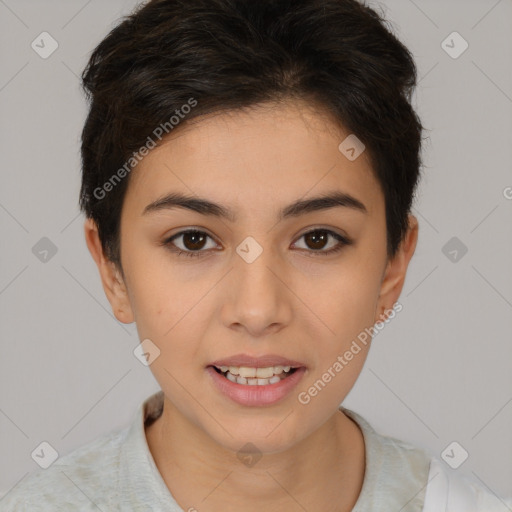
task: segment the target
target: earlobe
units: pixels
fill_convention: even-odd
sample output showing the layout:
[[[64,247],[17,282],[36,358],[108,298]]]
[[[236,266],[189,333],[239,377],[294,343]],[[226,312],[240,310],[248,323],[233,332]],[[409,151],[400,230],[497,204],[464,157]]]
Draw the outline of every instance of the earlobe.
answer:
[[[93,219],[87,218],[84,224],[84,231],[87,247],[99,270],[103,288],[108,299],[115,317],[122,323],[132,323],[134,319],[126,285],[120,271],[114,263],[108,259],[104,253],[96,224]]]
[[[390,310],[397,301],[401,293],[404,283],[409,263],[415,251],[417,243],[419,227],[418,222],[415,216],[409,214],[409,225],[408,230],[402,242],[398,251],[393,259],[388,261],[381,284],[381,288],[377,305],[375,321],[380,321],[384,319],[383,315],[386,310]]]

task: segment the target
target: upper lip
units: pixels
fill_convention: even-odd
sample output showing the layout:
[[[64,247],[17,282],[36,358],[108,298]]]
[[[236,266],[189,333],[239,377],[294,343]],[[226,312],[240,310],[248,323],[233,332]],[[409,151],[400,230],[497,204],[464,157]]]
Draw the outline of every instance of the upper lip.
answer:
[[[245,354],[238,354],[229,357],[217,360],[211,363],[210,366],[214,366],[218,367],[225,366],[261,368],[275,366],[288,366],[296,368],[305,366],[300,362],[282,357],[278,355],[268,354],[256,357]]]

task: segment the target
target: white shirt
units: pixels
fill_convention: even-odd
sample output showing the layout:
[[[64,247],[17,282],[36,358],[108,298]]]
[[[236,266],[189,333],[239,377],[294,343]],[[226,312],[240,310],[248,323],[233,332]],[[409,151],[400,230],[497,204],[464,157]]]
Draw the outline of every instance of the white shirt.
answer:
[[[133,421],[129,426],[100,437],[93,441],[56,460],[48,469],[31,473],[0,500],[0,512],[80,511],[159,512],[188,512],[194,504],[185,510],[178,505],[160,475],[148,446],[145,434],[145,426],[160,416],[163,406],[163,392],[159,391],[146,399],[138,409]],[[361,416],[345,408],[339,408],[359,425],[364,436],[366,464],[363,486],[353,512],[424,512],[429,479],[437,486],[428,497],[428,512],[451,512],[457,509],[447,507],[448,484],[453,481],[453,476],[447,477],[439,460],[431,465],[432,458],[425,452],[402,441],[378,434]],[[510,512],[512,509],[479,488],[471,488],[457,480],[467,491],[478,492],[479,500],[488,508],[474,508],[476,512]],[[199,503],[194,506],[200,512],[201,508]]]

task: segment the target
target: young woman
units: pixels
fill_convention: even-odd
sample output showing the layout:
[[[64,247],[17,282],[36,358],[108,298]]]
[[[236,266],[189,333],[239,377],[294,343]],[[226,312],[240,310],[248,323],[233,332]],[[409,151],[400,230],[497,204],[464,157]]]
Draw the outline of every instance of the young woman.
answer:
[[[8,496],[1,510],[244,511],[403,511],[506,511],[505,504],[474,483],[451,475],[431,455],[402,441],[379,435],[360,415],[340,406],[360,374],[371,344],[372,328],[395,315],[406,272],[417,242],[418,224],[410,209],[419,178],[422,126],[409,101],[417,79],[413,57],[374,10],[354,0],[152,0],[121,22],[95,49],[82,78],[91,106],[82,136],[83,177],[80,204],[86,216],[85,237],[116,319],[125,323],[136,322],[143,356],[162,389],[142,404],[132,425],[103,437],[59,459],[53,466],[28,478]]]

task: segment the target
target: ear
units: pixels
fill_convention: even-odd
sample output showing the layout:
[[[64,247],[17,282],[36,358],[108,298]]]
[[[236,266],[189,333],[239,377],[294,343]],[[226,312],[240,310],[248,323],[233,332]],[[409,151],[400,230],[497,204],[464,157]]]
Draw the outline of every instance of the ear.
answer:
[[[376,310],[375,322],[384,320],[386,318],[385,311],[392,308],[397,301],[401,293],[403,287],[408,266],[416,248],[418,236],[418,222],[415,216],[408,214],[409,223],[408,230],[394,258],[388,262],[382,279],[380,292]]]
[[[91,218],[85,220],[84,228],[86,243],[91,254],[98,267],[104,291],[111,305],[113,313],[118,320],[123,323],[132,323],[134,318],[126,286],[119,269],[112,261],[108,260],[103,251],[96,224]]]

